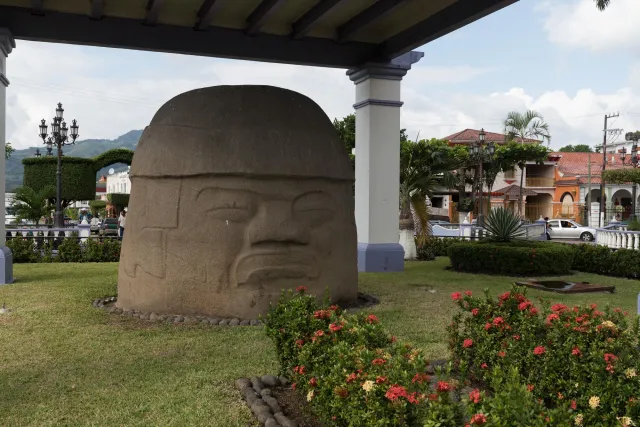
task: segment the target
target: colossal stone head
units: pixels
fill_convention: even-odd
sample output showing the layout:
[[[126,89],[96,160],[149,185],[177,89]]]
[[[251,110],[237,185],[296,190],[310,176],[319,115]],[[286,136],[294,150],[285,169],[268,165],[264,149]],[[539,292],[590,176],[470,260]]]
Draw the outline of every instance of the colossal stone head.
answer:
[[[126,231],[121,254],[118,287],[118,307],[163,313],[250,318],[266,313],[270,302],[276,302],[282,290],[304,285],[321,299],[328,287],[333,301],[346,302],[357,298],[357,242],[352,191],[353,173],[344,146],[330,121],[318,105],[299,93],[270,86],[217,86],[190,91],[175,97],[160,108],[140,139],[130,171],[132,185]]]

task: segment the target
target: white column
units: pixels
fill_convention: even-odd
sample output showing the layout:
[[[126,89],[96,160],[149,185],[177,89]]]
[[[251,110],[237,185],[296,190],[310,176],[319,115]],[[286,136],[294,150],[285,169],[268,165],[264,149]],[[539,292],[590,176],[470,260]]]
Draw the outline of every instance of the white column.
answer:
[[[356,86],[356,101],[353,107],[356,111],[355,186],[355,211],[358,236],[358,271],[385,272],[402,271],[404,267],[404,251],[399,242],[399,156],[400,106],[401,80],[414,63],[418,62],[424,55],[419,52],[410,52],[385,64],[366,64],[358,69],[349,70],[347,74]]]
[[[9,84],[9,81],[6,76],[6,60],[9,54],[15,46],[15,42],[10,31],[4,28],[0,28],[0,145],[5,147],[6,141],[6,90]],[[5,215],[4,211],[5,195],[5,158],[3,155],[0,161],[0,194],[3,201],[3,208],[0,212],[0,284],[13,283],[12,254],[9,248],[5,246]]]

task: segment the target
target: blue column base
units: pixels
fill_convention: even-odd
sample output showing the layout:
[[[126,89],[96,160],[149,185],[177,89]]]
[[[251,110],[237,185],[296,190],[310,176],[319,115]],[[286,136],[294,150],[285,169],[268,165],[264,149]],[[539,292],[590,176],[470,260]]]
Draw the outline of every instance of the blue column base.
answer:
[[[14,280],[13,275],[13,259],[11,250],[7,246],[2,246],[0,249],[0,285],[13,283]]]
[[[358,272],[399,272],[404,270],[404,248],[398,243],[371,244],[365,243],[358,243]]]

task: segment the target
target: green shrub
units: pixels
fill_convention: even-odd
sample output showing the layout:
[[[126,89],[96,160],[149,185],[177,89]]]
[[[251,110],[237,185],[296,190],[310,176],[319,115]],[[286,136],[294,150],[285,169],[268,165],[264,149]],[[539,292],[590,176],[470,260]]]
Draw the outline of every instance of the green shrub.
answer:
[[[453,270],[460,271],[519,276],[517,275],[559,275],[569,273],[573,262],[575,251],[570,245],[563,245],[541,242],[529,242],[525,241],[513,242],[493,242],[489,241],[471,242],[466,241],[450,245],[449,254]]]
[[[103,262],[118,262],[120,259],[121,244],[121,240],[117,239],[105,239],[102,241],[103,249]]]
[[[526,231],[522,228],[521,219],[513,210],[501,207],[490,210],[486,218],[485,229],[488,231],[490,240],[501,242],[507,242],[524,237]]]
[[[58,247],[58,254],[56,260],[58,262],[81,262],[83,259],[83,257],[81,245],[77,237],[66,237]]]
[[[444,256],[448,256],[448,248],[453,244],[462,241],[462,239],[453,237],[449,238],[431,237],[422,245],[418,245],[416,241],[417,255],[418,260],[421,260],[421,257],[425,257],[425,259],[428,259],[428,255],[432,253],[434,257]],[[425,255],[421,255],[421,251],[426,251]]]
[[[84,262],[101,262],[105,260],[104,252],[103,243],[94,239],[88,239],[83,248],[83,252],[82,257]]]
[[[640,221],[635,215],[629,222],[627,227],[628,231],[640,231]]]
[[[484,298],[474,298],[470,292],[451,294],[454,300],[463,311],[455,316],[448,330],[450,347],[455,363],[466,376],[490,383],[497,372],[516,368],[529,392],[542,401],[549,408],[560,407],[568,403],[574,412],[576,425],[593,426],[620,426],[619,417],[629,417],[636,421],[640,419],[640,376],[640,351],[638,347],[638,318],[629,323],[627,314],[618,309],[599,311],[595,304],[570,308],[562,304],[556,304],[539,309],[526,297],[525,289],[515,287],[496,298],[491,298],[486,290]]]
[[[37,262],[39,257],[36,251],[33,239],[22,238],[20,237],[15,237],[6,241],[6,245],[11,249],[14,263],[30,263]]]
[[[605,246],[582,244],[580,245],[574,245],[575,256],[572,268],[575,270],[617,277],[622,277],[634,279],[640,278],[640,251],[631,249],[616,249],[615,251]]]

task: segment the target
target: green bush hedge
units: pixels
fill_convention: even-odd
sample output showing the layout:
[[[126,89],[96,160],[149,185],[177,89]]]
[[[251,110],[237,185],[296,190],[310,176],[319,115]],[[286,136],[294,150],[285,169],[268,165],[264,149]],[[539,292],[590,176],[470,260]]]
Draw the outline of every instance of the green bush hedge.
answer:
[[[418,245],[417,241],[416,239],[417,255],[418,260],[428,259],[431,254],[436,257],[443,256],[448,256],[448,250],[450,246],[454,244],[462,241],[462,239],[456,237],[446,238],[434,237],[430,237],[423,245]]]
[[[562,245],[540,242],[510,242],[506,243],[485,241],[478,242],[461,242],[450,245],[449,255],[453,269],[457,271],[476,272],[516,276],[529,275],[558,275],[570,273],[573,263],[575,250],[568,245]]]
[[[640,251],[629,249],[621,249],[613,250],[607,247],[596,245],[581,244],[571,246],[575,252],[575,256],[572,268],[575,270],[611,276],[638,279],[640,278]]]
[[[57,256],[53,255],[54,241],[59,239],[47,239],[41,238],[42,240],[30,238],[15,237],[7,240],[6,244],[12,251],[14,263],[61,262],[65,263],[82,262],[118,262],[120,257],[121,240],[115,239],[89,239],[85,242],[81,242],[77,237],[72,237],[60,239],[60,243],[57,247]]]

